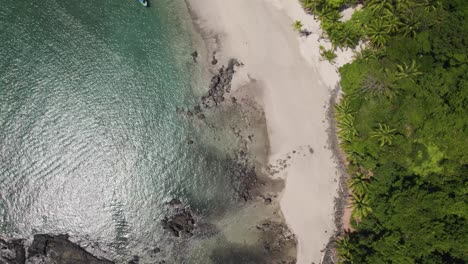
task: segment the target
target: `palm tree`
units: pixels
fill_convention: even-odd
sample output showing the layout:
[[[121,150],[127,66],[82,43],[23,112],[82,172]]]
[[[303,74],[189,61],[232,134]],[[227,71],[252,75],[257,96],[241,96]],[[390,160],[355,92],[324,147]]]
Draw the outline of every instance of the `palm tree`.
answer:
[[[351,142],[343,141],[339,143],[341,148],[345,152],[347,161],[348,161],[353,164],[359,164],[362,159],[362,158],[364,155],[357,150],[349,143]]]
[[[415,5],[414,1],[408,0],[396,0],[395,3],[396,9],[398,13],[402,13],[407,12],[410,8],[410,7]]]
[[[317,12],[318,14],[318,10],[321,4],[321,1],[319,0],[301,0],[303,7],[306,11],[311,13],[315,15]]]
[[[386,43],[389,37],[389,33],[388,26],[381,20],[374,20],[371,25],[367,28],[367,34],[371,43],[374,47],[383,47]]]
[[[350,188],[353,192],[354,193],[358,195],[362,195],[366,194],[367,191],[369,186],[369,177],[361,173],[357,172],[356,174],[351,177],[348,181],[348,184]]]
[[[373,12],[374,13],[380,13],[386,10],[393,10],[393,5],[391,4],[391,0],[372,0],[367,3],[367,8]]]
[[[407,16],[401,16],[402,22],[400,23],[400,27],[399,31],[403,36],[404,37],[410,36],[414,38],[416,35],[421,25],[421,23],[419,17],[414,14],[413,12],[409,12]]]
[[[336,22],[340,20],[341,19],[341,15],[339,11],[340,10],[335,9],[328,5],[324,5],[321,11],[321,20],[324,21],[329,21]]]
[[[372,208],[370,206],[370,201],[367,195],[362,195],[352,194],[351,205],[353,209],[352,216],[358,221],[362,219],[372,212]]]
[[[387,125],[379,123],[377,128],[371,133],[371,137],[373,137],[377,138],[380,145],[382,147],[387,144],[390,145],[392,144],[392,140],[395,138],[394,133],[397,130],[395,129],[390,129]]]
[[[293,28],[295,31],[300,32],[302,29],[303,25],[301,21],[297,20],[293,23]]]
[[[333,31],[336,32],[334,38],[340,46],[340,48],[346,47],[353,48],[355,47],[358,42],[360,38],[360,34],[358,32],[354,32],[348,27],[344,26],[341,30],[337,30]]]
[[[384,54],[384,50],[382,49],[377,49],[370,47],[364,47],[360,46],[359,48],[359,52],[357,48],[354,52],[354,57],[357,61],[357,59],[362,59],[366,61],[369,61],[369,59],[380,59]]]
[[[415,60],[412,60],[410,64],[403,63],[402,65],[397,65],[397,71],[395,74],[395,76],[399,79],[410,78],[413,82],[415,77],[422,74],[422,72],[418,71],[418,65],[417,65]]]
[[[337,56],[335,52],[334,48],[330,49],[325,49],[325,47],[321,46],[320,47],[320,54],[322,57],[324,59],[328,61],[332,64],[334,63]]]
[[[339,104],[335,105],[335,112],[337,117],[340,118],[344,118],[345,116],[352,115],[353,113],[353,111],[348,99],[346,98],[348,97],[344,97],[340,102]]]
[[[385,21],[386,30],[390,33],[397,33],[401,26],[401,23],[398,17],[393,12],[386,10],[388,11],[384,12],[383,18]]]
[[[442,3],[438,0],[423,0],[423,3],[421,5],[424,9],[424,11],[429,13],[432,12],[433,12],[442,7]]]
[[[352,245],[349,240],[349,236],[347,233],[342,239],[338,240],[336,249],[339,257],[340,257],[342,261],[346,263],[351,261],[351,245]]]
[[[344,141],[351,142],[354,138],[354,137],[358,135],[357,131],[354,127],[354,117],[351,115],[347,115],[338,119],[337,127],[339,128],[338,134],[341,140]]]

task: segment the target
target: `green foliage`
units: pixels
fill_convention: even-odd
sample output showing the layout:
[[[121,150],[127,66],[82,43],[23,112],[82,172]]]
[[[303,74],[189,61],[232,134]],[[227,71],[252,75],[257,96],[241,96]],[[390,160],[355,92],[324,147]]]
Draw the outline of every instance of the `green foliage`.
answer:
[[[420,148],[415,149],[414,153],[410,157],[411,159],[409,169],[412,173],[423,176],[426,176],[431,173],[443,173],[443,168],[440,163],[444,157],[444,153],[440,151],[438,147],[432,144],[428,146],[423,145],[422,144]]]
[[[387,25],[381,20],[374,20],[371,24],[367,26],[367,28],[366,32],[370,42],[374,47],[380,48],[384,46],[388,40],[390,31],[388,25]]]
[[[357,221],[359,221],[366,217],[368,214],[372,212],[372,209],[370,205],[370,201],[367,195],[367,194],[360,195],[358,194],[353,193],[352,196],[351,203],[353,210],[352,214],[353,218]]]
[[[298,32],[302,30],[303,25],[301,21],[297,20],[293,23],[293,29]]]
[[[355,172],[357,173],[351,177],[348,182],[348,184],[353,193],[357,195],[362,195],[360,196],[367,194],[368,189],[370,181],[369,177],[359,172]]]
[[[379,123],[377,128],[371,133],[371,137],[373,137],[377,138],[379,143],[381,147],[385,146],[386,144],[391,145],[394,138],[395,138],[394,133],[397,130],[393,129],[390,129],[387,125]]]
[[[326,49],[322,46],[320,46],[320,53],[323,58],[331,63],[334,63],[337,56],[334,50],[332,49]]]
[[[468,263],[467,247],[468,243],[468,143],[468,0],[374,0],[364,1],[364,8],[355,13],[348,22],[339,22],[338,8],[324,0],[314,1],[314,13],[318,15],[324,29],[336,47],[354,47],[359,39],[367,41],[366,47],[355,53],[355,61],[340,68],[343,99],[335,108],[340,145],[349,162],[348,170],[352,176],[348,182],[352,195],[352,205],[356,231],[346,235],[337,245],[337,251],[343,263]],[[369,177],[360,173],[363,167],[374,176]]]
[[[345,5],[346,0],[327,0],[327,4],[334,8],[340,8],[344,3]]]
[[[330,24],[330,28],[328,31],[329,37],[331,41],[341,48],[350,47],[355,47],[361,38],[363,33],[361,28],[359,24],[349,21],[344,23],[342,22],[334,22]]]
[[[398,79],[402,79],[409,78],[414,81],[414,77],[415,77],[422,74],[422,72],[418,71],[418,67],[416,64],[415,60],[412,60],[411,64],[407,65],[409,64],[404,63],[401,65],[397,65],[397,72],[395,75]]]

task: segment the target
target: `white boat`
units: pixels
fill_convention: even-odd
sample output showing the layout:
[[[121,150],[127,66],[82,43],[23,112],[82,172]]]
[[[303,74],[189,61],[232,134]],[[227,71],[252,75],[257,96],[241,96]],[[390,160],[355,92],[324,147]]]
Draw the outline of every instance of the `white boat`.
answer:
[[[148,4],[147,0],[138,0],[143,6],[147,7],[148,5]]]

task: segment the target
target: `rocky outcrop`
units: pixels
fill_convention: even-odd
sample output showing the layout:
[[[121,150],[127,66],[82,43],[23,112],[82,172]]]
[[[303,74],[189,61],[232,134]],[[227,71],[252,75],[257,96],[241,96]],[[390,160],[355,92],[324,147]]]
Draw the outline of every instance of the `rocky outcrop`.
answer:
[[[180,108],[176,108],[177,113],[182,114],[190,118],[195,117],[201,120],[206,118],[204,112],[203,114],[203,109],[207,109],[219,106],[225,101],[225,95],[231,91],[231,84],[235,71],[235,67],[242,66],[243,64],[238,62],[236,59],[230,59],[227,66],[221,66],[216,74],[212,78],[209,85],[209,89],[207,93],[201,97],[201,102],[196,105],[192,108],[186,111]],[[213,59],[212,63],[215,64],[219,62],[216,59],[213,54]],[[192,52],[192,57],[196,60],[195,55],[199,55]],[[237,99],[232,97],[232,102],[236,103]]]
[[[34,236],[34,240],[28,250],[28,263],[50,263],[73,264],[113,264],[114,262],[104,259],[97,258],[82,248],[68,240],[68,235],[55,235],[39,234]]]
[[[180,200],[176,199],[172,199],[168,204],[170,205],[171,209],[170,215],[165,217],[161,222],[164,229],[169,230],[173,236],[178,237],[192,237],[196,226],[196,223],[191,211],[189,208],[184,206]]]
[[[232,175],[232,179],[235,191],[240,199],[243,201],[248,201],[255,197],[253,193],[258,182],[257,173],[256,175],[255,166],[250,163],[246,153],[241,150],[232,164],[229,169],[230,174]]]
[[[0,239],[0,263],[9,264],[24,264],[26,259],[26,255],[24,246],[23,245],[23,240],[20,240],[16,239],[8,241],[6,240]]]
[[[224,65],[218,70],[218,73],[213,76],[210,82],[208,94],[202,97],[202,104],[205,108],[209,108],[215,106],[219,106],[225,100],[224,95],[230,92],[232,79],[235,72],[235,66],[240,66],[241,64],[235,59],[230,59],[226,68]]]
[[[284,253],[290,252],[296,245],[296,239],[294,235],[284,223],[272,221],[267,220],[257,226],[257,229],[263,233],[262,238],[263,248],[267,254],[277,261],[272,263],[284,264],[290,264],[296,263],[296,259]]]
[[[113,264],[114,262],[104,259],[97,258],[82,248],[70,241],[66,235],[58,235],[36,234],[31,244],[27,250],[28,254],[26,258],[26,248],[22,240],[15,239],[13,240],[8,240],[0,239],[0,263],[9,264],[51,264],[55,263],[66,264]]]
[[[195,62],[196,64],[198,56],[198,53],[199,52],[195,51],[191,53],[191,58],[192,56],[193,62]]]

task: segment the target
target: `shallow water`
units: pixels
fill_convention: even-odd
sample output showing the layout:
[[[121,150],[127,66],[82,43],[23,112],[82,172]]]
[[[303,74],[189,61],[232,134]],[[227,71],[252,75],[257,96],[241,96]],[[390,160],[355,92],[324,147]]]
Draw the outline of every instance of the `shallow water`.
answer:
[[[120,262],[128,261],[133,255],[148,256],[153,247],[170,247],[159,222],[164,216],[167,201],[178,196],[200,215],[222,214],[223,210],[236,207],[231,181],[224,171],[230,159],[214,147],[218,143],[201,144],[212,131],[191,125],[184,117],[176,113],[175,108],[194,104],[196,97],[191,81],[201,77],[189,54],[193,51],[191,24],[182,1],[157,0],[147,10],[135,1],[99,0],[61,1],[53,0],[31,1],[3,0],[0,12],[0,192],[0,233],[7,236],[28,237],[36,233],[67,233],[89,250]],[[150,257],[140,263],[153,263]],[[189,139],[194,140],[195,144],[187,145]],[[190,247],[183,253],[189,255]]]

